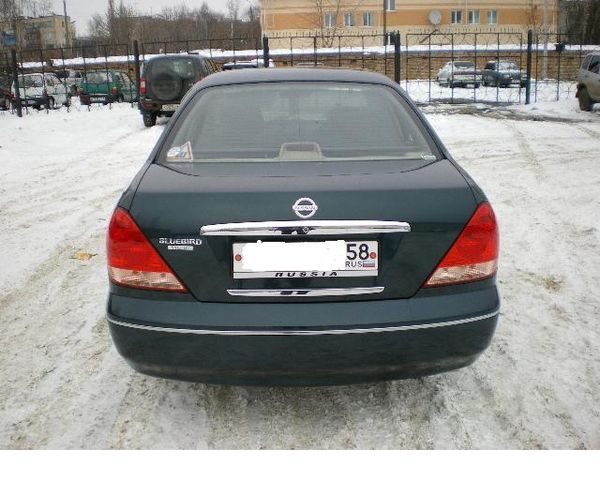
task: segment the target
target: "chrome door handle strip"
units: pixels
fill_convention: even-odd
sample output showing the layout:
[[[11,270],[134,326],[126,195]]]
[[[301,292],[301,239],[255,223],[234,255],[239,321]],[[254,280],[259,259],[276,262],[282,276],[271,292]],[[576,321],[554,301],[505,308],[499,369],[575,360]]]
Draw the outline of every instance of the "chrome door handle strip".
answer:
[[[303,221],[280,221],[246,222],[206,225],[200,228],[200,235],[207,236],[269,236],[292,235],[339,235],[362,234],[395,233],[406,233],[411,231],[410,224],[406,222],[367,220],[305,220]]]
[[[385,287],[364,287],[342,288],[329,288],[287,289],[227,289],[228,295],[247,297],[285,297],[292,296],[309,297],[332,296],[361,295],[375,294],[383,292]]]

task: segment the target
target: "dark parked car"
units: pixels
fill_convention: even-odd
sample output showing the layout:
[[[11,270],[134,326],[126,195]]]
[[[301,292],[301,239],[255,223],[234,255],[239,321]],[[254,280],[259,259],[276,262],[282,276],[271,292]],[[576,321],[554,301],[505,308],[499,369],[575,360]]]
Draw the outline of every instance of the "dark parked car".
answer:
[[[148,127],[155,125],[157,116],[172,116],[186,93],[196,82],[217,71],[215,64],[208,58],[192,54],[188,55],[159,55],[148,60],[144,65],[140,85],[140,96],[139,107],[143,117],[144,125]]]
[[[119,353],[136,369],[149,375],[213,383],[248,384],[337,384],[420,376],[463,367],[473,362],[490,343],[497,322],[499,302],[495,279],[498,253],[498,231],[493,211],[481,189],[454,160],[409,97],[395,83],[378,74],[345,70],[309,69],[250,69],[212,75],[193,87],[163,133],[145,165],[122,196],[110,221],[107,244],[110,285],[107,313],[111,333]]]
[[[0,110],[10,110],[13,100],[13,95],[11,89],[12,79],[8,76],[0,76]]]
[[[508,87],[514,84],[526,87],[527,73],[520,69],[517,64],[511,61],[500,60],[487,62],[482,73],[482,84],[485,86],[493,86]]]
[[[79,87],[81,104],[86,105],[94,103],[100,103],[105,104],[117,102],[135,102],[137,99],[136,87],[127,74],[123,72],[110,70],[108,71],[102,71],[88,72]]]
[[[578,72],[577,81],[577,96],[579,103],[580,109],[584,111],[591,111],[595,102],[600,103],[600,51],[588,54],[584,59]]]

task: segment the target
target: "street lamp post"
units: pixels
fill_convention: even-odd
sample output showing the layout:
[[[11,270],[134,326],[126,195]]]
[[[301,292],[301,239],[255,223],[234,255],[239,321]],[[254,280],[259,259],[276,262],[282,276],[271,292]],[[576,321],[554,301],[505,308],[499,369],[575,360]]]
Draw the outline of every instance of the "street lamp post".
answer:
[[[387,1],[389,0],[382,0],[383,2],[382,18],[383,18],[383,42],[384,48],[387,44],[387,36],[386,32],[387,28]]]

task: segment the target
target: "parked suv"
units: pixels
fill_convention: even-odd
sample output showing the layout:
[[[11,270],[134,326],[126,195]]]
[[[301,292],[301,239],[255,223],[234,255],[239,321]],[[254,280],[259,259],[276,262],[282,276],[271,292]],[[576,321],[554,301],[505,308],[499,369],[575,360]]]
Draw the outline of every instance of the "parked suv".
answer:
[[[484,86],[494,86],[507,87],[513,84],[520,85],[522,88],[526,86],[527,77],[526,73],[519,68],[515,62],[503,60],[498,61],[489,61],[485,66],[482,75],[482,82]]]
[[[186,92],[197,82],[217,71],[217,67],[210,59],[197,55],[187,54],[189,55],[160,55],[152,58],[145,62],[140,82],[140,94],[139,107],[143,117],[144,125],[148,127],[155,125],[157,116],[172,116]]]
[[[586,111],[591,111],[593,104],[600,101],[600,50],[589,54],[585,57],[579,70],[577,78],[577,96],[579,103],[580,109]]]

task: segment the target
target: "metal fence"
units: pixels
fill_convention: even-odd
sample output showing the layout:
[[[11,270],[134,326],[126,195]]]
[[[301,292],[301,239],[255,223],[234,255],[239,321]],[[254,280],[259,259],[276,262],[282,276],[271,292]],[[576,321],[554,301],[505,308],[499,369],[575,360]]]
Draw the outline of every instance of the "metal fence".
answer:
[[[155,55],[178,53],[191,53],[205,55],[221,66],[253,62],[255,66],[297,67],[306,66],[362,69],[381,73],[399,82],[418,103],[523,103],[571,98],[575,95],[577,70],[586,53],[600,47],[583,45],[581,39],[563,34],[524,34],[520,32],[485,33],[477,32],[443,33],[391,33],[384,37],[380,34],[315,36],[305,35],[266,38],[250,37],[147,42],[143,43],[81,46],[76,48],[23,50],[15,53],[4,51],[0,57],[0,77],[13,84],[12,107],[22,106],[25,114],[31,113],[32,109],[50,111],[64,103],[67,109],[111,108],[115,102],[130,102],[132,109],[137,101],[140,69],[145,61]],[[490,62],[504,62],[514,64],[515,69],[523,73],[523,79],[505,86],[499,82],[486,82],[481,73]],[[27,74],[56,74],[62,81],[53,91],[63,90],[58,101],[46,90],[41,99],[33,87],[15,89],[14,84],[25,87]],[[472,62],[476,73],[471,83],[444,82],[439,75],[446,63],[453,69],[454,62]],[[105,80],[104,96],[93,97],[81,87],[94,75]],[[125,89],[112,80],[118,77],[124,80]],[[20,91],[22,97],[19,102],[15,97]]]

